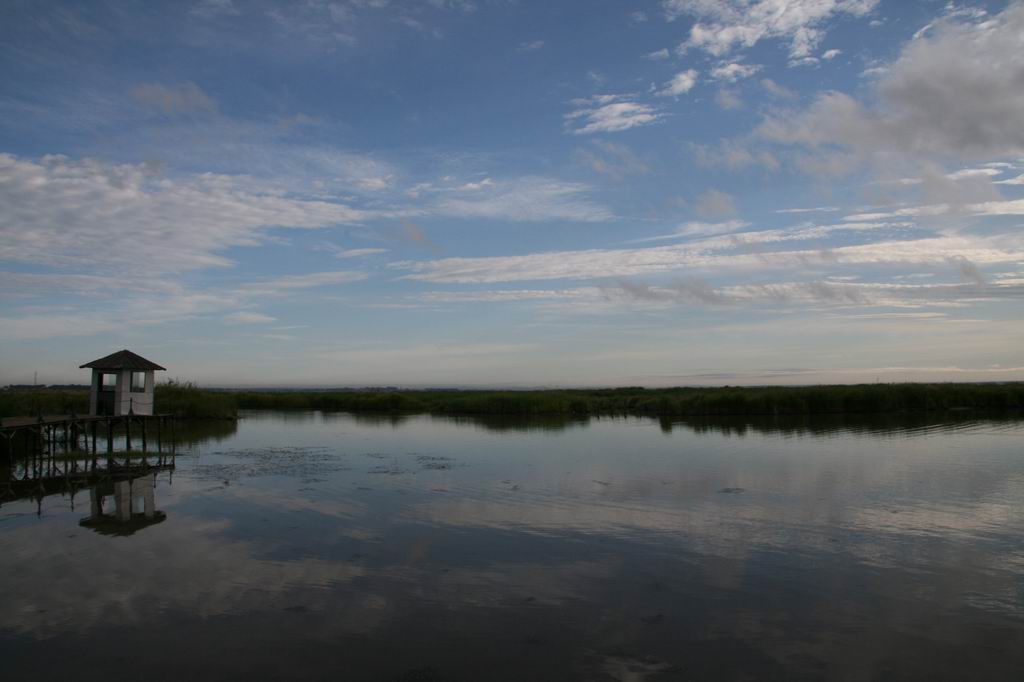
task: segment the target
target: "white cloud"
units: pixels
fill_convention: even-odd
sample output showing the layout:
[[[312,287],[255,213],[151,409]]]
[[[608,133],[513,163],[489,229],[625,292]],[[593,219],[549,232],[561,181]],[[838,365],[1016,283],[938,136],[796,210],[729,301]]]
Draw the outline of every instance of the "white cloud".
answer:
[[[576,125],[583,124],[579,127],[571,128],[573,134],[587,134],[613,132],[618,132],[655,123],[663,118],[663,114],[651,106],[631,101],[624,96],[610,95],[600,95],[586,100],[576,100],[572,103],[580,107],[564,116],[568,124]]]
[[[489,303],[523,301],[540,301],[554,299],[599,299],[602,291],[597,287],[580,287],[571,289],[548,290],[528,289],[472,291],[440,291],[426,292],[415,297],[419,300],[434,303]]]
[[[951,265],[967,261],[977,266],[1014,263],[1024,259],[1024,249],[1014,243],[1002,245],[995,241],[964,237],[931,237],[900,240],[892,238],[844,246],[825,243],[800,249],[772,250],[772,244],[822,239],[841,230],[844,226],[813,226],[793,231],[772,230],[717,236],[679,244],[640,248],[545,252],[524,255],[471,258],[450,258],[428,261],[391,263],[388,267],[408,271],[403,279],[455,283],[489,283],[563,279],[586,280],[700,270],[717,272],[790,271],[794,268],[829,268],[889,265],[941,267],[952,272]],[[870,223],[862,226],[861,234],[870,235],[886,227],[886,223]]]
[[[464,184],[458,189],[473,191],[495,186],[494,181],[490,178],[484,178],[483,180],[476,182],[469,182]]]
[[[797,208],[779,209],[775,211],[776,213],[787,214],[814,213],[817,212],[837,212],[841,210],[839,207],[808,207],[806,208]]]
[[[542,49],[545,44],[545,40],[535,40],[520,43],[517,47],[516,50],[520,52],[527,52],[536,51]]]
[[[1015,2],[1002,13],[976,21],[945,19],[938,22],[928,34],[909,43],[900,55],[875,81],[873,102],[867,105],[842,92],[823,93],[804,111],[787,111],[768,118],[758,131],[761,136],[773,142],[811,148],[815,156],[837,158],[829,148],[839,144],[847,158],[842,164],[871,159],[891,168],[894,161],[952,161],[960,163],[973,159],[990,159],[1024,154],[1024,86],[1024,3]]]
[[[732,233],[750,226],[750,222],[739,220],[730,220],[714,223],[695,221],[686,222],[680,225],[676,231],[668,234],[634,240],[629,243],[640,243],[694,237],[701,237]]]
[[[670,54],[667,48],[663,48],[646,54],[645,58],[653,61],[657,61],[666,60],[670,58]]]
[[[1009,178],[1001,180],[995,181],[995,184],[1012,185],[1024,185],[1024,173],[1013,178]]]
[[[698,0],[662,0],[669,21],[685,15],[697,18],[691,29],[688,39],[679,46],[680,51],[702,50],[716,56],[724,56],[738,49],[751,47],[764,39],[783,39],[789,41],[790,58],[795,59],[809,57],[824,35],[829,22],[843,15],[858,17],[866,16],[878,4],[878,0]]]
[[[275,278],[228,287],[200,290],[183,285],[178,277],[126,270],[119,277],[49,273],[22,273],[0,272],[0,285],[7,296],[26,301],[52,301],[55,294],[59,294],[62,304],[43,303],[19,308],[21,315],[3,318],[0,338],[21,339],[78,336],[109,332],[124,333],[150,326],[180,322],[187,319],[217,317],[229,324],[272,323],[275,318],[249,310],[269,297],[280,298],[292,295],[303,295],[309,289],[359,281],[366,278],[366,273],[350,271],[317,272]]]
[[[353,249],[343,250],[336,253],[334,257],[341,258],[352,258],[361,257],[386,253],[389,249],[381,248],[359,248],[357,249]]]
[[[259,313],[246,311],[238,311],[226,315],[224,319],[228,324],[261,324],[275,322],[277,319],[271,316]]]
[[[760,71],[761,65],[752,65],[735,62],[727,62],[719,64],[712,69],[711,73],[712,79],[731,83],[743,79],[748,78]]]
[[[821,54],[821,58],[827,61],[829,61],[842,54],[842,51],[838,49],[830,49]]]
[[[846,216],[842,220],[853,221],[876,220],[885,220],[897,218],[940,216],[954,212],[958,215],[977,216],[1009,216],[1024,215],[1024,199],[1019,200],[1009,200],[991,201],[960,205],[955,205],[943,203],[904,207],[886,211],[857,213]]]
[[[326,271],[284,276],[256,282],[252,282],[239,287],[238,293],[249,297],[274,295],[293,291],[361,281],[367,279],[367,274],[359,271]]]
[[[230,264],[222,253],[231,247],[256,245],[264,241],[269,227],[320,228],[359,222],[368,214],[339,203],[291,198],[241,179],[211,174],[194,175],[175,180],[154,176],[146,165],[111,164],[88,159],[75,161],[61,156],[47,156],[36,162],[0,153],[0,236],[0,258],[9,261],[107,271],[112,267],[123,273],[157,274]]]
[[[663,87],[657,94],[661,96],[670,96],[677,97],[690,91],[697,84],[698,72],[693,68],[677,73],[672,79],[665,83]]]

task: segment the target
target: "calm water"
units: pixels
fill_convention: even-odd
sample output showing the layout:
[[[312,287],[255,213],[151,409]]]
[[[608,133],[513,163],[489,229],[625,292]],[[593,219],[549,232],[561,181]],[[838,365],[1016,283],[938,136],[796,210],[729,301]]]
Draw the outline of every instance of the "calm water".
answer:
[[[175,469],[147,483],[158,514],[151,523],[79,525],[92,514],[88,490],[74,496],[10,502],[0,507],[0,656],[4,679],[661,680],[745,679],[936,680],[1021,680],[1024,667],[1024,421],[962,419],[951,422],[670,423],[643,419],[513,422],[417,417],[394,420],[343,415],[256,413],[233,425],[208,425],[183,447]],[[134,496],[146,492],[144,479],[133,482]]]

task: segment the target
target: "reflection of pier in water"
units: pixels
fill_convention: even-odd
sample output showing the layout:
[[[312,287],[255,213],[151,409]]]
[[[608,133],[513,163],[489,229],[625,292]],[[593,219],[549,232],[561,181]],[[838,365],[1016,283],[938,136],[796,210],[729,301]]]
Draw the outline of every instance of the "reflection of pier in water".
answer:
[[[4,420],[3,426],[9,439],[6,462],[0,461],[0,504],[33,498],[37,503],[37,513],[42,514],[42,499],[55,495],[67,496],[73,510],[76,495],[89,488],[92,514],[81,523],[103,533],[126,534],[163,520],[164,514],[155,509],[153,491],[157,475],[162,471],[174,471],[176,456],[176,447],[172,430],[169,447],[165,447],[164,438],[168,431],[162,417],[137,417],[133,416],[92,418],[62,417],[40,418],[36,420]],[[20,435],[28,445],[21,456],[15,457],[9,444]],[[97,446],[97,426],[103,426],[107,434],[106,452],[101,455]],[[125,451],[114,451],[115,426],[122,426]],[[141,431],[142,450],[132,450],[132,426]],[[113,514],[104,513],[104,501],[112,496],[114,507]],[[146,428],[146,421],[156,421],[156,434]],[[141,500],[141,509],[137,514],[133,509]]]
[[[37,514],[42,515],[43,498],[58,495],[69,499],[71,510],[75,509],[75,496],[88,490],[90,499],[90,515],[80,521],[80,525],[91,528],[102,534],[126,535],[164,520],[167,515],[155,508],[155,488],[158,476],[162,471],[173,472],[175,467],[174,454],[138,462],[126,461],[111,468],[90,466],[90,461],[65,459],[55,470],[25,467],[28,475],[21,475],[24,471],[15,471],[0,486],[0,505],[14,501],[30,499],[36,501]],[[111,512],[109,501],[112,497],[113,508]]]

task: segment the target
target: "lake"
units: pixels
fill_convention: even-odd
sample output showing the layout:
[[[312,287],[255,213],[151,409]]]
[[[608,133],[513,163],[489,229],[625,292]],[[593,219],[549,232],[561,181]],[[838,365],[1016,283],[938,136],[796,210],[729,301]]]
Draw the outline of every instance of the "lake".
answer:
[[[130,495],[153,514],[95,522],[89,490],[0,505],[0,653],[5,679],[620,680],[1020,680],[1024,664],[1024,420],[951,417],[741,422],[610,418],[585,421],[362,416],[313,413],[247,413],[239,423],[209,423],[183,433],[174,469],[132,481]],[[120,491],[103,489],[105,512]]]

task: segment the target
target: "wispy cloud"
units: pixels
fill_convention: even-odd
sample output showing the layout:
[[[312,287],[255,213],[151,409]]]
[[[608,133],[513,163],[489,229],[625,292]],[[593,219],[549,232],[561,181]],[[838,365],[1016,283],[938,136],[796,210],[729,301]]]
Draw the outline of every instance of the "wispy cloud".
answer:
[[[436,199],[428,204],[424,211],[433,214],[463,218],[476,218],[497,219],[521,222],[531,222],[547,220],[568,220],[582,222],[596,222],[609,220],[614,216],[611,212],[591,198],[592,190],[588,185],[562,181],[540,176],[528,176],[497,181],[488,179],[474,183],[467,183],[447,191],[439,191],[435,188]]]
[[[668,96],[677,97],[687,93],[697,84],[698,72],[692,68],[679,72],[663,85],[662,89],[657,92],[658,96]]]
[[[388,252],[388,249],[384,248],[359,248],[355,249],[349,249],[336,252],[335,255],[338,258],[355,258],[382,254]]]
[[[668,234],[633,240],[628,243],[642,243],[656,241],[662,241],[674,239],[710,236],[731,233],[749,227],[751,223],[740,220],[730,220],[722,222],[714,223],[695,221],[684,223],[675,231]]]
[[[747,232],[673,245],[628,249],[598,249],[544,252],[524,255],[471,258],[449,258],[431,261],[403,261],[390,264],[391,268],[407,271],[403,279],[457,283],[489,283],[560,279],[582,280],[664,273],[685,269],[724,272],[774,271],[792,268],[836,268],[846,266],[910,265],[944,267],[962,257],[979,266],[1015,262],[1024,258],[1024,248],[961,237],[934,237],[898,240],[887,239],[845,246],[792,249],[767,249],[770,244],[821,238],[843,228],[838,227],[810,227],[791,234],[784,231]],[[869,224],[866,228],[868,233],[880,228]]]
[[[751,77],[761,69],[761,65],[745,64],[738,62],[723,62],[712,68],[711,73],[712,79],[731,83]]]
[[[318,228],[356,223],[367,215],[341,203],[291,198],[230,177],[206,174],[173,180],[155,176],[147,165],[122,165],[52,156],[35,161],[0,153],[0,203],[6,207],[0,216],[0,258],[10,261],[55,266],[74,266],[90,270],[116,267],[122,271],[161,273],[229,264],[223,252],[234,246],[252,246],[263,242],[270,227]]]
[[[592,98],[572,101],[576,108],[564,116],[571,133],[579,135],[601,133],[620,132],[636,127],[649,125],[659,121],[665,116],[652,106],[633,101],[624,95],[599,95]]]
[[[531,52],[539,50],[543,48],[545,44],[545,40],[534,40],[520,43],[516,49],[519,52]]]
[[[238,311],[225,315],[224,321],[230,324],[265,324],[275,322],[276,318],[264,314],[248,311]]]
[[[247,296],[270,296],[287,292],[361,281],[367,279],[367,274],[359,271],[326,271],[284,276],[245,284],[237,290]]]

